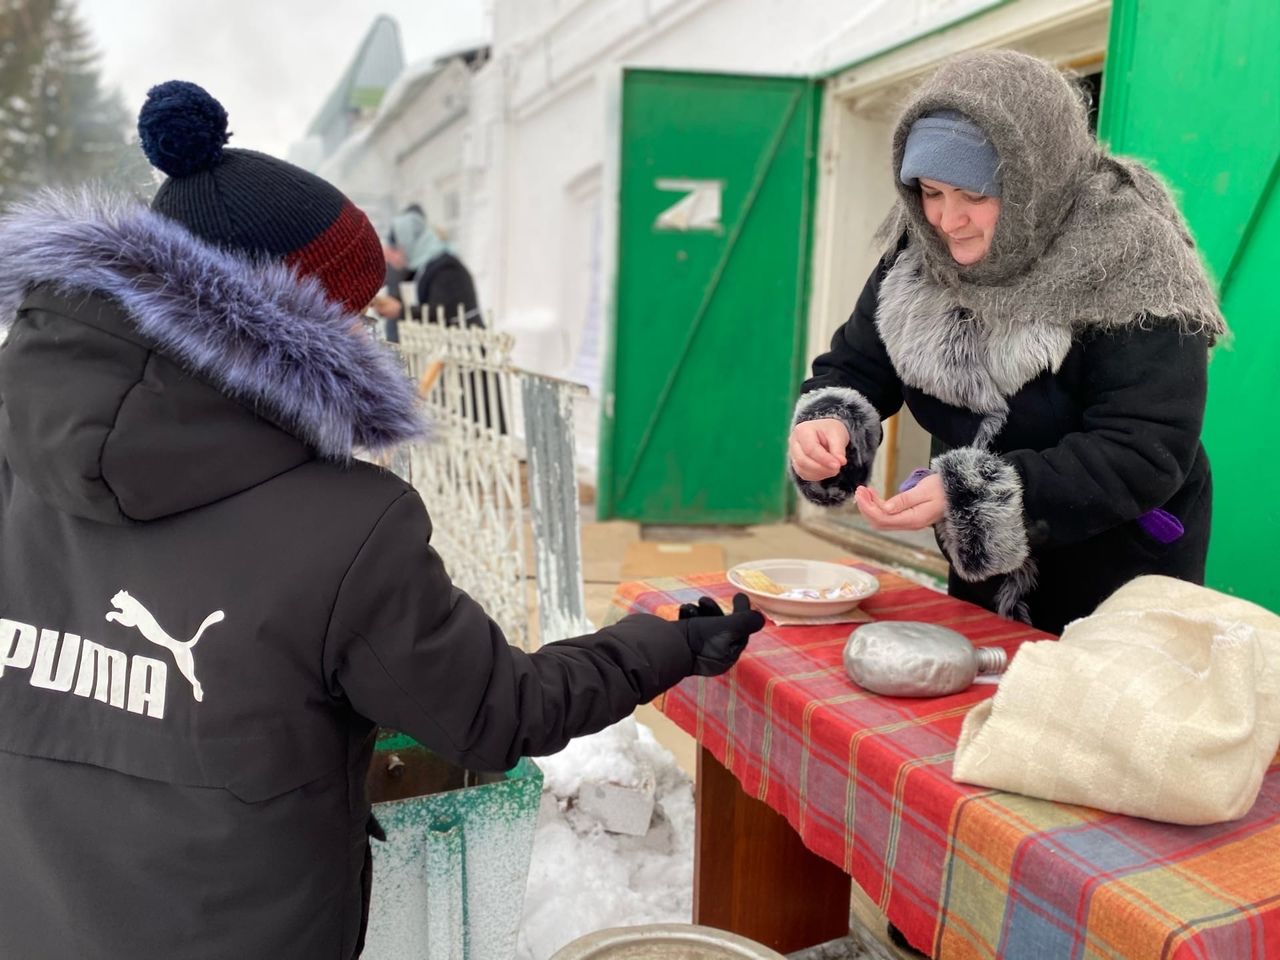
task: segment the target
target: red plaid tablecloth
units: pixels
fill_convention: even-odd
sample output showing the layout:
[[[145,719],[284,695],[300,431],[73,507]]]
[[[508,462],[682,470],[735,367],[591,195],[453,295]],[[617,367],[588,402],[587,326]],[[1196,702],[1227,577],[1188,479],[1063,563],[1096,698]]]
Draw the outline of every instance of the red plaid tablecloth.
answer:
[[[879,697],[860,690],[845,675],[840,654],[852,626],[778,627],[771,623],[753,641],[736,668],[724,677],[689,680],[665,694],[659,707],[733,772],[746,791],[784,814],[809,848],[847,871],[909,940],[941,960],[956,958],[1207,958],[1213,960],[1280,958],[1280,757],[1272,764],[1255,809],[1242,821],[1205,828],[1167,825],[957,784],[950,777],[954,749],[965,712],[996,689],[979,685],[952,697],[918,700]],[[880,578],[881,591],[862,605],[875,619],[923,620],[955,628],[979,645],[1000,645],[1012,654],[1020,643],[1047,636],[868,565],[858,565]],[[622,584],[614,599],[614,615],[646,611],[674,619],[677,606],[704,593],[725,601],[734,591],[720,574]]]

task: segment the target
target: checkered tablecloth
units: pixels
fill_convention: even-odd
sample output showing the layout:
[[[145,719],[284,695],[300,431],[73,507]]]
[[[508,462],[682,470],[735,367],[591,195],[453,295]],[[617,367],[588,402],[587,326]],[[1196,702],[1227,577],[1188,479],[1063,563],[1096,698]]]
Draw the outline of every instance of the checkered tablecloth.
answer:
[[[840,657],[850,626],[777,627],[771,623],[754,639],[736,668],[722,678],[692,678],[666,694],[659,707],[734,773],[746,792],[784,814],[811,850],[844,868],[912,942],[940,960],[959,958],[1127,958],[1210,958],[1216,960],[1280,959],[1280,757],[1273,763],[1253,812],[1239,822],[1207,827],[1172,826],[957,784],[949,776],[955,746],[965,712],[997,688],[977,685],[955,696],[920,701],[866,694],[847,680]],[[881,582],[881,591],[863,605],[876,619],[923,620],[955,628],[979,645],[1002,645],[1011,655],[1020,643],[1046,636],[861,562]],[[623,584],[614,599],[614,616],[643,611],[674,618],[677,606],[704,593],[725,601],[734,592],[720,574]]]

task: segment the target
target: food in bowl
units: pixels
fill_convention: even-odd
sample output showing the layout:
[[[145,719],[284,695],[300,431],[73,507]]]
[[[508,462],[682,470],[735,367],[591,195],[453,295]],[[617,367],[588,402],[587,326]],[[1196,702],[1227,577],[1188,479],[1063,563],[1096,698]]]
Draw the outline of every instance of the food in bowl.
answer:
[[[871,573],[847,565],[803,559],[779,559],[756,560],[733,567],[726,573],[729,583],[747,593],[753,603],[766,613],[790,617],[822,617],[844,614],[878,591],[879,583]]]
[[[762,571],[749,568],[739,568],[736,572],[742,583],[751,589],[783,599],[838,600],[848,600],[857,599],[865,595],[858,587],[847,581],[835,586],[820,588],[797,587],[788,588],[779,584]]]

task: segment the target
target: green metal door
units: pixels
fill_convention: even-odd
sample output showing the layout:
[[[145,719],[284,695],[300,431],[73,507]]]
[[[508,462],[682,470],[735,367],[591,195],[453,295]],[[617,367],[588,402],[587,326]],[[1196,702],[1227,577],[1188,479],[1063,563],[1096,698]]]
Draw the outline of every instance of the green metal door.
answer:
[[[1280,58],[1280,4],[1275,0],[1179,0],[1175,3],[1115,0],[1102,106],[1101,133],[1117,152],[1147,159],[1174,187],[1204,257],[1220,286],[1223,309],[1235,340],[1213,352],[1204,438],[1214,472],[1214,514],[1209,566],[1209,584],[1280,610],[1276,552],[1280,545],[1280,418],[1275,407],[1280,374],[1280,270]]]
[[[613,336],[601,443],[600,513],[652,523],[758,523],[784,518],[790,493],[784,473],[788,418],[802,368],[819,87],[806,79],[697,74],[635,70],[624,73],[621,124],[618,265]]]

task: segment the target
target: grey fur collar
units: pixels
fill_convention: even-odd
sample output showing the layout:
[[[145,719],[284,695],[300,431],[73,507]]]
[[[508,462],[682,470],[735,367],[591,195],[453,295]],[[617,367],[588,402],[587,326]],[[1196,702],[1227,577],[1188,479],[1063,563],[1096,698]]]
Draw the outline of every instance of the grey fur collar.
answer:
[[[328,298],[316,279],[300,278],[282,263],[256,261],[214,247],[136,201],[81,191],[69,193],[46,192],[0,217],[0,328],[10,325],[27,294],[36,285],[49,284],[63,294],[95,291],[119,303],[158,349],[197,376],[270,419],[330,459],[349,459],[355,447],[382,449],[421,434],[424,428],[414,389],[394,355],[351,328],[361,321]]]
[[[975,308],[966,305],[963,291],[951,291],[931,281],[924,271],[920,249],[909,245],[886,274],[880,285],[876,327],[901,381],[954,406],[989,415],[1003,415],[1008,411],[1007,398],[1046,369],[1056,373],[1071,347],[1073,337],[1071,328],[1055,323],[1012,324],[999,329],[982,321]]]

